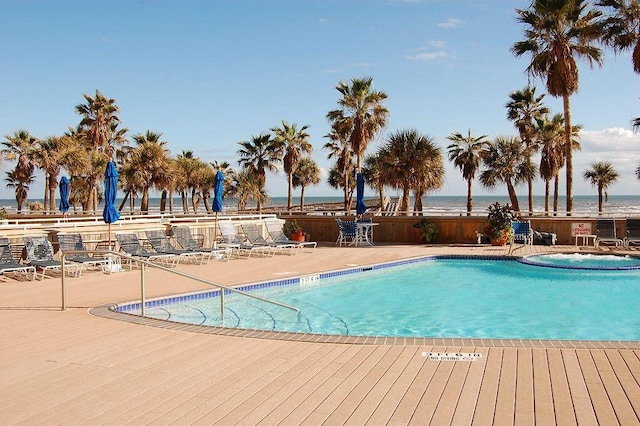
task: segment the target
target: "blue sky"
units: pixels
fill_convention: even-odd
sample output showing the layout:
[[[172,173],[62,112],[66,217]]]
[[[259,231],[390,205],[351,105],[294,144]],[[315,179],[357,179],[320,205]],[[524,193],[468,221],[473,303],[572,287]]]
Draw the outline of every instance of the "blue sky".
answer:
[[[508,49],[522,38],[523,26],[515,21],[515,8],[527,8],[529,1],[425,0],[303,0],[128,1],[23,0],[1,2],[0,31],[0,135],[6,135],[23,128],[40,138],[60,134],[81,121],[73,108],[84,101],[82,93],[95,94],[96,89],[117,100],[123,125],[130,129],[129,136],[149,130],[161,133],[173,155],[189,149],[205,161],[227,161],[237,167],[237,143],[279,125],[281,120],[310,126],[315,159],[324,170],[331,166],[322,148],[329,129],[325,114],[335,107],[339,94],[334,88],[339,81],[372,75],[376,89],[388,93],[389,125],[369,148],[372,153],[390,132],[411,127],[435,138],[444,149],[449,144],[445,137],[454,132],[490,136],[517,134],[504,109],[510,92],[526,87],[528,58],[515,58]],[[640,161],[640,135],[631,132],[630,120],[640,115],[638,76],[633,74],[629,54],[615,55],[607,50],[604,67],[592,70],[584,63],[580,63],[580,92],[571,98],[574,123],[583,125],[582,151],[575,154],[574,194],[596,193],[581,175],[593,160],[612,160],[621,177],[609,194],[640,194],[640,183],[632,173]],[[436,195],[466,195],[466,186],[459,172],[446,162],[446,184]],[[267,190],[271,196],[286,196],[286,176],[282,173],[268,177]],[[307,196],[341,194],[324,184],[307,189]],[[484,191],[478,182],[474,186],[476,194],[506,195],[506,188]],[[43,176],[30,190],[30,198],[42,198]],[[562,112],[562,101],[547,96],[546,102],[553,112]],[[12,198],[12,192],[0,184],[0,198]],[[2,174],[12,166],[4,160],[0,168]],[[539,94],[545,92],[543,83],[535,79]],[[542,194],[543,182],[537,182],[537,194]]]

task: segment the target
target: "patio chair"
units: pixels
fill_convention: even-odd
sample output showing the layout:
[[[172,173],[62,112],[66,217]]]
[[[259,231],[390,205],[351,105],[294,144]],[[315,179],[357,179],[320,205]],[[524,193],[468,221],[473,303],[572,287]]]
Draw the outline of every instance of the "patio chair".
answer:
[[[24,265],[15,261],[13,255],[8,237],[4,236],[0,236],[0,274],[11,273],[20,273],[24,274],[28,277],[29,272],[31,272],[31,280],[34,280],[36,275],[36,270],[35,266]]]
[[[95,257],[87,253],[81,253],[79,254],[72,254],[66,255],[66,260],[77,263],[79,268],[76,276],[81,276],[84,267],[99,267],[104,270],[112,263],[111,259]],[[85,246],[81,236],[79,233],[68,234],[64,233],[59,233],[57,236],[59,247],[63,252],[74,251],[82,251],[87,252],[87,248]]]
[[[192,251],[184,249],[179,249],[172,245],[164,229],[147,229],[145,232],[148,241],[155,252],[164,254],[168,254],[178,256],[178,260],[182,259],[202,264],[208,259],[207,254],[201,251]]]
[[[339,233],[338,238],[336,242],[337,245],[342,246],[343,244],[356,245],[360,238],[356,221],[344,221],[337,218],[336,221],[338,225],[339,229]]]
[[[213,256],[216,260],[229,260],[232,251],[231,248],[226,247],[214,248],[205,248],[194,238],[188,226],[173,226],[172,228],[172,235],[178,243],[184,250],[197,252],[201,252],[208,256],[207,261]]]
[[[244,235],[251,245],[256,246],[264,246],[273,248],[275,254],[275,251],[287,252],[291,255],[298,246],[292,243],[287,243],[269,242],[263,237],[259,228],[254,222],[242,222],[241,225]]]
[[[312,253],[317,246],[317,242],[311,241],[296,241],[289,239],[283,231],[282,225],[279,219],[274,217],[272,218],[265,218],[264,221],[267,232],[272,241],[277,243],[294,244],[300,249],[304,251],[304,247],[310,247]]]
[[[623,240],[616,237],[615,218],[602,218],[600,219],[596,219],[596,236],[594,240],[594,244],[596,248],[599,248],[600,244],[612,244],[616,246],[614,247],[619,247],[623,246]]]
[[[274,247],[258,245],[253,245],[244,241],[238,234],[235,224],[230,220],[218,221],[218,226],[222,237],[224,246],[233,249],[240,255],[244,252],[248,254],[247,258],[249,258],[254,251],[261,253],[264,255],[274,255]]]
[[[47,270],[60,270],[62,274],[67,271],[62,271],[62,263],[54,259],[54,250],[50,241],[44,236],[24,236],[23,238],[25,245],[28,265],[33,266],[42,271],[41,280],[44,279]],[[70,263],[65,265],[65,269],[71,270],[76,272],[76,277],[78,272],[77,264]]]
[[[120,249],[133,258],[137,258],[151,262],[155,262],[165,266],[174,267],[179,259],[179,257],[173,254],[150,252],[143,246],[135,233],[116,233],[115,235]]]
[[[400,204],[398,199],[393,199],[395,200],[389,200],[384,209],[382,210],[381,215],[384,216],[397,216],[399,205]]]
[[[626,221],[627,236],[624,239],[624,246],[629,249],[632,244],[640,244],[640,217],[634,218],[627,218]]]

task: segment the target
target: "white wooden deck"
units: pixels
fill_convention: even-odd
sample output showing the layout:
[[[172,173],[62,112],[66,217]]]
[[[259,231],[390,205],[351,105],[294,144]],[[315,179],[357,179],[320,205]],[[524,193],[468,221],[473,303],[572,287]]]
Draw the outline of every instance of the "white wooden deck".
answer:
[[[559,342],[544,342],[526,347],[492,346],[491,342],[443,341],[444,345],[402,344],[317,343],[196,333],[180,327],[161,328],[93,316],[87,310],[96,305],[139,298],[139,271],[109,275],[93,272],[67,281],[68,311],[60,311],[60,280],[56,278],[33,282],[7,279],[0,285],[0,416],[2,424],[114,424],[266,424],[396,424],[444,425],[529,424],[585,425],[594,424],[640,424],[640,346],[637,341],[604,348],[571,348]],[[356,248],[319,247],[315,253],[183,266],[179,268],[227,285],[340,268],[348,264],[366,264],[428,254],[502,254],[506,249],[486,246],[428,247],[415,245]],[[151,270],[147,274],[149,296],[171,294],[204,287]],[[475,352],[483,355],[475,362],[430,361],[422,352]],[[575,251],[574,247],[537,247],[533,250]]]

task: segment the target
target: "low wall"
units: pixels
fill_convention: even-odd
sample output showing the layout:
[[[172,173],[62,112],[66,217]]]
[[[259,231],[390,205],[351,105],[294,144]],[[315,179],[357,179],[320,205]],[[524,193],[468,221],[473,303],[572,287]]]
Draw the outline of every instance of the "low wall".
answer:
[[[438,235],[434,243],[447,244],[469,244],[478,242],[476,232],[482,232],[487,224],[486,218],[481,216],[374,216],[373,221],[380,224],[374,228],[374,237],[376,242],[399,243],[421,243],[420,237],[415,235],[413,225],[424,218],[434,223],[438,229]],[[590,226],[591,233],[595,233],[596,225],[596,218],[572,217],[568,218],[540,217],[525,218],[523,220],[531,220],[532,228],[537,231],[557,234],[557,244],[575,244],[575,239],[572,234],[572,228],[578,223],[584,224],[583,228]],[[312,241],[327,242],[336,241],[338,234],[338,229],[335,219],[338,217],[345,220],[353,220],[354,216],[308,215],[279,215],[280,218],[294,220],[304,228]],[[626,223],[624,219],[616,219],[616,232],[620,239],[626,235]]]

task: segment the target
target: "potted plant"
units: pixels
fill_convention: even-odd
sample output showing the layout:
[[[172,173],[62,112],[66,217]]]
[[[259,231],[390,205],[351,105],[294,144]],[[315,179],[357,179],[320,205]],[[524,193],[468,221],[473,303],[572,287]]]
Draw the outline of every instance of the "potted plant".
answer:
[[[304,242],[307,235],[302,227],[296,222],[292,220],[286,220],[283,228],[283,232],[288,235],[290,240]]]
[[[436,239],[438,233],[438,229],[436,225],[428,220],[423,218],[418,222],[413,225],[414,232],[416,236],[417,242],[423,241],[428,244]]]
[[[492,245],[505,245],[509,238],[513,232],[511,222],[514,218],[514,213],[512,207],[508,204],[502,205],[497,202],[488,207],[489,212],[487,216],[488,224],[485,229],[485,233],[490,240]]]

